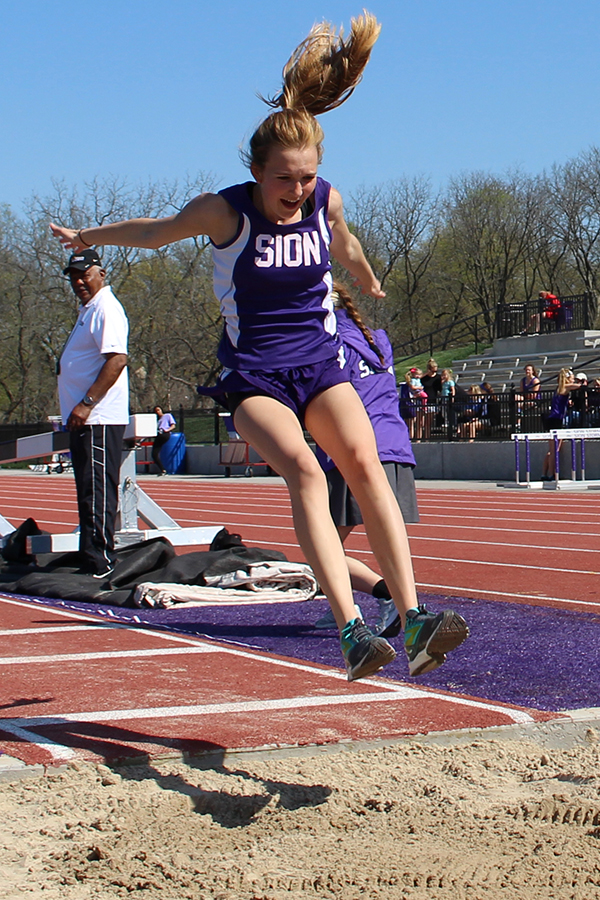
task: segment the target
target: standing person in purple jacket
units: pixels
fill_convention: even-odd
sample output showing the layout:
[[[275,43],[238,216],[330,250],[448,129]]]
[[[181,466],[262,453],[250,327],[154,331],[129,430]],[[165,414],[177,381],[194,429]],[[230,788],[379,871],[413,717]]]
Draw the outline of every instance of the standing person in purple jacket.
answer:
[[[334,300],[339,337],[344,347],[343,356],[350,379],[364,405],[374,430],[379,458],[398,502],[405,523],[418,523],[419,517],[413,470],[416,465],[407,426],[400,414],[393,361],[393,351],[385,330],[371,331],[366,325],[349,292],[342,284],[334,283]],[[395,637],[401,629],[401,621],[386,583],[377,573],[357,558],[346,556],[353,589],[372,594],[378,599],[380,612],[374,631],[384,637]],[[342,475],[332,459],[317,446],[317,456],[328,480],[331,513],[343,543],[355,527],[363,523],[361,511]],[[335,623],[329,614],[316,622],[318,628],[333,627]]]
[[[326,23],[314,27],[284,67],[282,92],[267,103],[275,109],[254,132],[245,158],[255,181],[195,198],[176,214],[162,219],[139,219],[76,230],[52,225],[52,231],[66,247],[111,244],[151,248],[203,234],[213,243],[214,283],[225,324],[218,355],[224,369],[214,392],[233,414],[236,431],[287,481],[298,541],[334,611],[349,680],[371,675],[396,657],[386,639],[373,635],[357,615],[343,548],[329,512],[326,478],[303,434],[303,425],[335,461],[360,505],[369,538],[405,626],[405,647],[412,676],[442,665],[448,652],[464,640],[469,632],[462,617],[448,612],[435,616],[419,609],[407,536],[398,505],[377,456],[376,442],[366,412],[344,369],[331,298],[331,255],[348,270],[364,292],[380,299],[385,296],[357,240],[345,224],[341,195],[317,175],[324,134],[315,117],[344,103],[359,82],[381,28],[374,17],[366,13],[354,20],[347,39]]]

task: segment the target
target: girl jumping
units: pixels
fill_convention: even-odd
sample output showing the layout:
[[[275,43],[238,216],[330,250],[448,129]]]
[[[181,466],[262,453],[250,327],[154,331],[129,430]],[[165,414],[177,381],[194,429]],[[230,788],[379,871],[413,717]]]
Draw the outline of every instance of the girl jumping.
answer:
[[[67,249],[76,251],[89,246],[116,245],[152,248],[204,234],[213,244],[214,285],[224,319],[224,330],[218,354],[224,369],[213,393],[232,411],[236,430],[288,484],[297,538],[335,614],[349,681],[370,675],[395,658],[395,651],[385,638],[373,635],[357,615],[342,544],[330,514],[326,478],[303,434],[303,425],[336,464],[360,506],[369,540],[402,620],[411,676],[436,668],[469,635],[465,621],[451,610],[435,615],[419,607],[406,532],[400,509],[380,463],[371,424],[344,368],[343,346],[338,343],[332,300],[331,255],[341,263],[365,293],[381,299],[385,296],[359,244],[346,226],[340,194],[316,174],[322,155],[323,132],[315,117],[342,104],[357,86],[381,29],[375,18],[367,13],[353,21],[348,38],[325,23],[315,26],[284,67],[282,93],[266,102],[274,109],[253,134],[245,157],[254,181],[196,197],[174,216],[158,219],[139,219],[76,230],[51,224],[52,231]]]

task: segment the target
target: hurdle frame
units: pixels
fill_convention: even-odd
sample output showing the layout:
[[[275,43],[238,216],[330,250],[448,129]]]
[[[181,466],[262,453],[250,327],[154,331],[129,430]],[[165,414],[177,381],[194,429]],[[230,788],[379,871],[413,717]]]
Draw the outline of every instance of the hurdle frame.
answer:
[[[511,433],[515,448],[515,484],[506,484],[507,487],[526,488],[541,488],[547,490],[572,489],[598,489],[600,485],[600,480],[586,480],[586,458],[585,441],[590,440],[600,440],[600,428],[575,428],[571,429],[552,429],[546,432],[522,433]],[[531,470],[530,442],[553,441],[555,457],[555,476],[552,482],[531,481]],[[566,440],[570,441],[571,479],[560,479],[560,449],[561,443]],[[525,481],[520,481],[521,461],[521,447],[523,443],[525,450]],[[579,441],[579,470],[581,477],[577,479],[577,449]]]
[[[165,537],[175,546],[208,545],[223,525],[182,527],[157,503],[144,492],[137,482],[136,471],[136,450],[138,441],[156,436],[157,428],[156,414],[136,414],[131,416],[125,430],[123,451],[119,476],[118,505],[115,538],[115,547],[121,547],[158,537]],[[67,431],[53,431],[21,438],[0,444],[0,463],[7,463],[50,456],[69,450],[70,437]],[[79,549],[79,527],[74,532],[63,534],[43,534],[28,538],[28,553],[70,552]],[[15,526],[0,513],[0,546],[4,546],[9,535],[16,530]],[[139,529],[138,518],[148,525],[148,529]]]

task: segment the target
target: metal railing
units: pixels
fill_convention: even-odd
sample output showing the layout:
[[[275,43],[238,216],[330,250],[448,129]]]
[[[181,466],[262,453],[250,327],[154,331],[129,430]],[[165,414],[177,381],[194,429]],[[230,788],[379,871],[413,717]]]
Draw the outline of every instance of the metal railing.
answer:
[[[497,338],[505,338],[519,335],[524,332],[546,334],[563,331],[588,330],[593,327],[594,311],[593,297],[591,292],[557,298],[561,306],[548,307],[545,300],[540,298],[521,303],[498,304],[496,311],[496,328],[495,333]]]
[[[426,402],[419,399],[400,400],[400,412],[406,422],[412,441],[459,441],[508,440],[512,434],[520,431],[524,433],[545,431],[545,417],[549,412],[555,390],[541,390],[534,399],[524,397],[514,388],[508,393],[490,395],[461,395],[454,398],[440,398],[435,402]],[[578,392],[572,392],[564,423],[565,427],[575,428],[600,427],[600,391],[589,388],[578,397]]]
[[[543,414],[549,411],[555,387],[540,390],[535,400],[520,401],[518,388],[513,386],[508,392],[490,395],[471,395],[463,390],[454,399],[438,397],[434,402],[425,402],[417,398],[407,400],[399,399],[400,412],[406,422],[413,440],[435,441],[460,440],[507,440],[515,431],[532,432],[544,430]],[[219,405],[209,409],[198,408],[173,410],[178,431],[185,434],[187,444],[218,444],[229,440],[223,417],[225,412]],[[579,402],[576,391],[572,393],[565,423],[565,427],[600,427],[600,390],[590,385],[585,391],[585,402]],[[0,440],[6,441],[29,435],[52,431],[52,424],[47,422],[0,424]],[[543,383],[555,383],[556,375],[544,379]],[[600,361],[599,356],[585,365]]]
[[[461,319],[454,319],[432,331],[400,344],[396,344],[394,348],[394,361],[396,365],[425,353],[433,356],[434,352],[455,348],[462,348],[466,344],[474,344],[474,354],[478,352],[479,347],[491,344],[494,324],[489,314],[480,312]]]

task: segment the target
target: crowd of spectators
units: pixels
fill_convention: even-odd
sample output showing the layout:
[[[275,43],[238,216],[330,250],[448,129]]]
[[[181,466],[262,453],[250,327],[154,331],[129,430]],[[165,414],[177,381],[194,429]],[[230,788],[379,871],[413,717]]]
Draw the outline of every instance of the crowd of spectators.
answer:
[[[533,364],[525,364],[523,376],[512,392],[498,396],[490,383],[472,384],[467,389],[458,382],[450,368],[440,371],[437,362],[432,358],[428,361],[425,373],[416,367],[409,369],[399,389],[400,411],[408,426],[412,441],[428,440],[434,431],[471,442],[483,434],[487,436],[500,433],[501,429],[541,431],[550,410],[554,388],[542,383]],[[584,371],[574,374],[569,370],[571,384],[560,427],[600,427],[600,377],[590,381]]]

